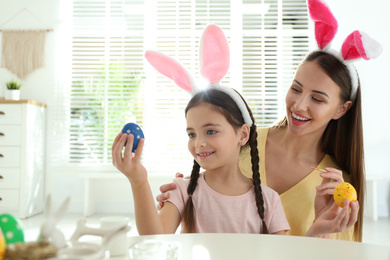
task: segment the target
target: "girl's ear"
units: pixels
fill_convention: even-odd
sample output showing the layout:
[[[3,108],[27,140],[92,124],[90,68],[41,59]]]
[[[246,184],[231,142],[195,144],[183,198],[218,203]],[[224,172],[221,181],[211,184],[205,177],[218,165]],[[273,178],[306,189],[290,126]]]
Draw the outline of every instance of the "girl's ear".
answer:
[[[250,128],[248,124],[245,124],[241,126],[240,131],[240,142],[241,146],[243,146],[248,142],[250,135]]]
[[[346,112],[350,109],[352,105],[352,101],[347,101],[347,102],[340,106],[339,107],[339,108],[335,115],[332,119],[337,120],[346,114]]]

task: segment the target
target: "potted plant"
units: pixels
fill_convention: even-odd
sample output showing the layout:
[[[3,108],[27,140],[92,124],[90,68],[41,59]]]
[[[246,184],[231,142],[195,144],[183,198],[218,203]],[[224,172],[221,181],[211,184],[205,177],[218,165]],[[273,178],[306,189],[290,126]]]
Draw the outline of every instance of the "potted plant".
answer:
[[[15,80],[13,79],[10,81],[6,82],[6,86],[7,88],[5,92],[5,99],[10,100],[19,100],[20,94],[20,89],[22,85]]]

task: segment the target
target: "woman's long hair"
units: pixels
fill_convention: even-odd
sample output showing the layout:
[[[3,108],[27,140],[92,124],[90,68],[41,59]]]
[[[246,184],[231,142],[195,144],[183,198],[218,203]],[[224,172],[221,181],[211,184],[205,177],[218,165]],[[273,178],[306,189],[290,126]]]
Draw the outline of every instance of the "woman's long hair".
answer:
[[[355,99],[351,100],[351,92],[352,88],[351,81],[351,77],[347,68],[338,58],[326,52],[320,51],[316,51],[309,54],[303,62],[316,62],[324,71],[340,88],[340,97],[343,103],[352,100],[353,104],[346,114],[337,120],[331,120],[328,125],[322,137],[321,146],[323,152],[329,154],[341,169],[350,176],[351,184],[355,187],[358,197],[360,209],[358,215],[358,219],[354,227],[354,235],[353,237],[355,241],[362,241],[363,214],[364,210],[365,190],[365,179],[364,154],[363,133],[361,103],[361,94],[360,81],[358,81],[358,87]],[[285,117],[277,126],[287,125],[287,120]]]
[[[185,110],[185,114],[187,114],[188,110],[202,103],[207,103],[212,105],[215,110],[224,115],[227,120],[236,130],[240,127],[245,124],[242,114],[235,102],[229,95],[222,91],[210,88],[207,90],[196,94],[189,102]],[[257,210],[261,220],[262,233],[268,234],[268,229],[264,220],[265,211],[259,171],[259,158],[257,146],[257,133],[254,118],[252,113],[244,99],[243,100],[250,114],[253,124],[250,129],[250,134],[249,139],[246,145],[250,145],[251,151],[252,169],[253,173],[252,175],[255,192]],[[194,159],[194,164],[190,179],[190,182],[187,191],[189,198],[186,203],[184,214],[184,221],[185,225],[184,230],[187,233],[192,233],[196,232],[195,219],[195,210],[192,198],[197,186],[197,182],[199,177],[200,166]]]

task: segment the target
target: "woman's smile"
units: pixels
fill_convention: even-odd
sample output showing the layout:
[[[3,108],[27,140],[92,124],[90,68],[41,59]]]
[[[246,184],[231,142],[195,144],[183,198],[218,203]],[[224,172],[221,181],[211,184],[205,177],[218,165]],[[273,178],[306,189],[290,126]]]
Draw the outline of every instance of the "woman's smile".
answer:
[[[299,126],[305,124],[311,120],[311,119],[306,117],[302,115],[291,111],[291,120],[292,124]]]

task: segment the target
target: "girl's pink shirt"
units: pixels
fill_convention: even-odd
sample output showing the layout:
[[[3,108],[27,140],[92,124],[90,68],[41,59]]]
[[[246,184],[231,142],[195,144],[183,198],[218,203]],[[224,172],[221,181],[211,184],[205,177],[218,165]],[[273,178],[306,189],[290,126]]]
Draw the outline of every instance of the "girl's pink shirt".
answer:
[[[193,200],[195,209],[196,227],[198,233],[262,233],[261,220],[257,210],[255,198],[254,188],[244,194],[237,196],[229,196],[221,194],[215,191],[208,186],[204,179],[204,175],[201,173],[199,178],[197,187],[193,195]],[[274,233],[280,231],[288,231],[290,227],[283,209],[279,195],[273,190],[265,185],[261,184],[263,194],[265,210],[265,222],[270,233]],[[169,191],[170,195],[169,201],[177,207],[181,215],[183,215],[185,204],[188,198],[187,189],[190,180],[186,178],[177,178],[172,181],[177,184],[177,189]],[[185,225],[182,220],[181,226]]]

